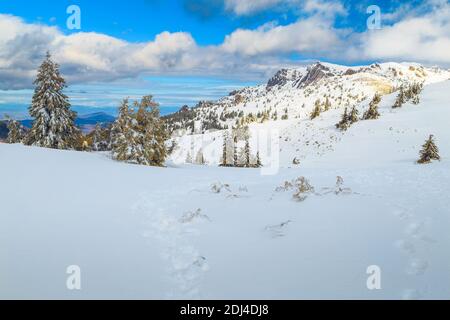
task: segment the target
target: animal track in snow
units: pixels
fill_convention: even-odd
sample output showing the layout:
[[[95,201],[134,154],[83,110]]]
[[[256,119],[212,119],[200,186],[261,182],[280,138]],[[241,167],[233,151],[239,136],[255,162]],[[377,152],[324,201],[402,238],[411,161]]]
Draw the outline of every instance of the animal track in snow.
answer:
[[[168,265],[168,274],[173,284],[172,290],[167,294],[168,298],[174,299],[183,298],[195,298],[201,296],[200,287],[204,273],[210,270],[206,259],[191,243],[191,237],[197,233],[197,230],[192,227],[194,221],[198,219],[209,220],[207,215],[202,214],[200,209],[184,214],[180,219],[174,216],[169,212],[176,212],[180,208],[175,204],[162,203],[161,200],[153,201],[144,198],[136,208],[146,213],[146,224],[148,228],[144,234],[146,238],[152,238],[159,241],[161,249],[161,255]],[[157,199],[164,199],[164,197],[157,197]],[[158,208],[154,205],[158,202]],[[153,193],[152,196],[158,196]]]
[[[264,230],[270,234],[272,238],[277,238],[286,236],[285,235],[285,231],[289,224],[293,222],[289,220],[280,224],[271,226],[267,226]]]

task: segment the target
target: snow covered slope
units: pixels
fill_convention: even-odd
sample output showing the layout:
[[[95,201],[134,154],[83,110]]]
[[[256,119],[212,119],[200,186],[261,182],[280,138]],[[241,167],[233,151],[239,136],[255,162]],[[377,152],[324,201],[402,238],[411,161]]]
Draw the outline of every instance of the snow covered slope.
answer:
[[[172,160],[178,163],[186,162],[186,159],[194,158],[201,150],[208,164],[217,165],[221,160],[224,129],[230,129],[238,123],[248,124],[251,132],[250,142],[253,154],[266,148],[265,136],[280,135],[281,166],[291,166],[294,158],[301,160],[331,151],[342,136],[333,126],[339,121],[345,108],[357,107],[361,114],[366,110],[375,93],[383,95],[383,107],[388,113],[399,87],[415,83],[422,83],[426,86],[450,79],[450,71],[434,68],[428,68],[412,63],[386,63],[360,67],[348,67],[322,63],[317,63],[304,68],[280,70],[267,84],[252,88],[246,88],[232,93],[228,96],[214,103],[203,103],[189,112],[185,111],[173,116],[171,126],[174,130],[174,139],[178,146],[172,156]],[[310,115],[317,100],[323,104],[327,99],[330,104],[330,109],[311,122]],[[271,159],[262,159],[267,163]]]
[[[357,122],[344,134],[335,131],[334,124],[341,111],[334,109],[316,121],[284,120],[279,128],[282,138],[280,144],[282,169],[275,175],[261,175],[260,169],[242,169],[187,165],[152,168],[116,163],[103,154],[68,152],[0,144],[0,298],[197,298],[270,299],[285,298],[450,299],[450,198],[447,193],[450,188],[450,80],[426,86],[419,106],[407,104],[395,111],[390,110],[394,96],[384,96],[380,110],[382,114],[379,120]],[[420,146],[431,132],[435,135],[442,161],[426,165],[415,164]],[[288,182],[304,176],[314,188],[304,201],[296,201]],[[82,291],[66,290],[66,267],[77,264],[82,270]],[[381,269],[381,290],[367,290],[367,268],[374,264]],[[299,166],[291,165],[293,155],[303,158]],[[313,145],[320,138],[320,146]],[[308,146],[306,137],[312,141]]]

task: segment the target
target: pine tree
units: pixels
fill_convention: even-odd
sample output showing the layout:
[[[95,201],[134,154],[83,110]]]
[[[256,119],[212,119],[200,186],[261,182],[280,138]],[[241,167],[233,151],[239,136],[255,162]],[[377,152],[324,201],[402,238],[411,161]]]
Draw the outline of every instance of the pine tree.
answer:
[[[135,101],[135,106],[138,110],[134,117],[133,126],[137,135],[136,137],[138,142],[135,157],[136,162],[140,164],[152,166],[164,166],[165,160],[167,156],[167,151],[165,143],[168,136],[164,123],[160,117],[159,104],[153,101],[153,96],[149,95],[143,97],[140,102]]]
[[[395,102],[392,108],[398,108],[402,107],[405,102],[406,102],[406,98],[405,93],[403,85],[400,89]]]
[[[222,159],[222,163],[221,165],[225,167],[226,166],[228,165],[227,158],[228,156],[227,151],[227,147],[229,136],[228,138],[228,133],[226,130],[223,136],[223,146]]]
[[[234,136],[233,142],[233,166],[236,167],[237,167],[239,163],[238,162],[238,151],[237,153],[238,137],[236,136]]]
[[[152,96],[144,96],[140,102],[136,101],[134,105],[139,111],[130,110],[128,104],[128,99],[124,100],[119,111],[119,116],[113,126],[112,132],[113,138],[113,156],[116,160],[151,166],[163,166],[167,155],[167,151],[165,143],[168,136],[164,123],[160,118],[158,104],[154,102]]]
[[[349,122],[349,117],[347,108],[346,107],[343,116],[342,114],[341,120],[337,125],[336,123],[336,127],[342,131],[343,131],[347,130],[350,125]]]
[[[259,151],[258,150],[256,157],[256,165],[258,168],[263,166],[262,165],[262,164]]]
[[[196,164],[203,165],[206,163],[204,156],[203,151],[204,150],[200,149],[197,154],[196,159]]]
[[[8,135],[6,141],[7,143],[12,144],[21,143],[25,137],[25,130],[24,128],[18,121],[14,120],[9,120],[7,125],[8,131],[9,129]]]
[[[132,154],[134,151],[130,146],[133,137],[132,130],[132,117],[131,112],[129,108],[129,103],[128,99],[124,99],[119,109],[119,116],[113,124],[111,131],[111,136],[112,152],[113,158],[119,161],[130,161],[132,158]]]
[[[74,147],[80,133],[75,124],[76,113],[70,110],[70,104],[67,96],[62,92],[66,87],[66,83],[64,79],[60,74],[59,65],[52,61],[50,53],[47,53],[46,58],[40,67],[38,71],[37,77],[34,82],[36,86],[29,111],[30,115],[34,118],[33,125],[26,138],[26,144],[57,149],[70,149]]]
[[[369,109],[365,112],[363,116],[363,120],[367,120],[378,119],[380,115],[379,111],[378,110],[378,106],[381,101],[381,97],[379,94],[375,94],[374,98],[373,99],[370,103],[369,105]]]
[[[328,97],[326,97],[326,100],[324,106],[324,111],[328,111],[331,107],[331,102],[330,102]]]
[[[246,137],[244,150],[245,160],[245,166],[247,167],[251,167],[250,154],[251,153],[250,146],[249,137]]]
[[[349,120],[350,125],[357,122],[359,118],[358,119],[359,114],[358,109],[357,111],[356,107],[353,107],[350,113],[349,117],[348,121]]]
[[[319,116],[320,116],[321,112],[322,112],[320,100],[316,100],[314,108],[310,116],[311,121]]]
[[[423,89],[423,84],[421,83],[414,83],[409,89],[411,98],[410,98],[412,103],[416,105],[418,105],[420,102],[420,94],[422,93]]]
[[[95,151],[109,151],[110,149],[110,131],[108,128],[104,128],[99,124],[97,124],[94,130],[91,134],[92,138],[92,150]]]
[[[431,135],[430,136],[423,146],[422,145],[422,149],[420,152],[420,158],[418,161],[419,164],[425,164],[429,163],[433,160],[437,160],[440,161],[439,151],[434,141],[434,137],[435,136]]]
[[[193,162],[193,160],[190,152],[188,151],[185,162],[189,164],[192,164]]]

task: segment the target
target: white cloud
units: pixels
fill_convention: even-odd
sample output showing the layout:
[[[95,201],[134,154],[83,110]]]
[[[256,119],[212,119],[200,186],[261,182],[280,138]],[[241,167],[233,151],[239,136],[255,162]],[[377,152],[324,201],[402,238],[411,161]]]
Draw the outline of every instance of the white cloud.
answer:
[[[326,0],[224,0],[225,9],[232,12],[236,15],[241,16],[250,15],[269,9],[277,7],[277,8],[281,7],[285,9],[298,9],[294,12],[305,13],[317,13],[326,14],[328,17],[336,14],[345,14],[346,10],[340,1]]]
[[[359,54],[363,53],[366,58],[384,60],[407,60],[430,63],[436,63],[446,65],[450,65],[450,5],[447,1],[432,0],[425,3],[433,10],[426,13],[422,13],[418,14],[414,12],[395,23],[389,26],[385,26],[380,30],[374,30],[366,32],[361,35]],[[355,59],[357,56],[351,54],[349,57]]]
[[[312,14],[318,14],[323,15],[329,17],[333,17],[337,15],[346,15],[347,11],[344,6],[340,1],[315,0],[304,0],[302,5],[304,12]]]
[[[285,2],[292,2],[292,0],[224,0],[225,4],[225,8],[230,11],[237,15],[249,15],[272,7],[280,3]]]
[[[323,52],[327,52],[339,46],[340,42],[338,35],[339,31],[334,29],[328,20],[314,16],[309,18],[301,20],[286,26],[265,25],[255,30],[247,30],[239,29],[235,31],[230,35],[226,37],[222,47],[226,52],[235,53],[252,56],[257,55],[294,52],[307,54]]]
[[[161,32],[152,41],[136,43],[126,41],[103,34],[82,32],[66,35],[56,27],[39,24],[30,24],[15,16],[0,14],[0,89],[12,89],[31,88],[33,77],[47,50],[51,51],[60,64],[64,75],[70,84],[109,81],[134,78],[140,75],[158,74],[234,76],[249,79],[262,79],[282,66],[291,66],[298,63],[287,58],[290,53],[297,53],[307,58],[328,58],[334,61],[407,60],[445,65],[450,65],[450,3],[440,0],[427,0],[428,11],[422,13],[423,8],[407,15],[380,30],[373,30],[357,33],[350,30],[335,27],[335,16],[345,14],[345,8],[339,3],[320,0],[303,0],[303,10],[307,15],[288,25],[279,25],[275,23],[267,23],[255,29],[238,29],[226,36],[222,44],[213,46],[199,46],[188,32]]]

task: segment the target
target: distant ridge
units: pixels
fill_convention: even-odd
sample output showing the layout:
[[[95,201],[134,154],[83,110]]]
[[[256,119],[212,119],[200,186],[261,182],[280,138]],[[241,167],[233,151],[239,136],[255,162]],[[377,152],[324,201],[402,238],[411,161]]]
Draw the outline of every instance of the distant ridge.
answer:
[[[88,132],[92,130],[95,125],[100,124],[104,126],[109,124],[115,121],[115,117],[111,115],[104,112],[97,112],[79,116],[78,116],[76,120],[76,125],[80,127],[83,132]],[[6,125],[6,121],[0,121],[0,139],[5,139],[8,134],[8,130]],[[31,128],[32,124],[32,120],[28,119],[20,121],[26,128]]]

